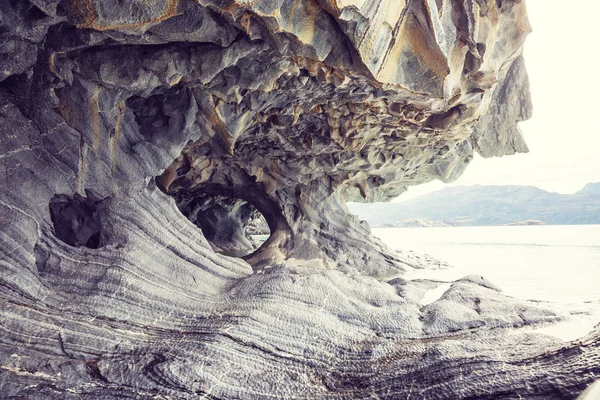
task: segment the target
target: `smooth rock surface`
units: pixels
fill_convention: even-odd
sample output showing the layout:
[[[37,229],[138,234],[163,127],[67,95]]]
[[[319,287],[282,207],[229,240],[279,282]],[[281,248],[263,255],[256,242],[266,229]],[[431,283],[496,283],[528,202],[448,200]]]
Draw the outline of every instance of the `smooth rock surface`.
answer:
[[[574,398],[600,374],[600,331],[568,344],[549,336],[522,332],[517,328],[562,321],[574,314],[594,314],[598,304],[567,307],[512,299],[473,277],[455,282],[436,302],[422,306],[422,297],[439,283],[402,279],[403,271],[436,267],[440,263],[392,251],[370,235],[368,226],[346,212],[346,199],[387,200],[403,192],[407,186],[437,179],[452,181],[464,171],[475,150],[488,157],[524,150],[515,122],[528,116],[530,105],[520,56],[528,27],[524,1],[453,1],[265,0],[253,1],[209,0],[102,1],[12,0],[0,4],[0,376],[0,392],[5,397],[33,399],[109,399],[424,398]],[[263,246],[243,260],[216,252],[247,247],[245,227],[256,214],[250,205],[263,215],[272,233]]]

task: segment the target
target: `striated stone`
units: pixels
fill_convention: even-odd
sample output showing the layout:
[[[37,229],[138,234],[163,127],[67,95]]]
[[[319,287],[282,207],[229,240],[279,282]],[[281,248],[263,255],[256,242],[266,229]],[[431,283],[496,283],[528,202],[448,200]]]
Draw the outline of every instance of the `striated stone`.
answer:
[[[517,153],[525,153],[529,151],[517,123],[531,118],[532,105],[529,96],[529,85],[523,57],[519,56],[512,64],[503,82],[497,85],[492,98],[492,102],[489,110],[479,121],[471,135],[471,141],[475,150],[482,156],[487,158],[495,156],[511,155]]]
[[[62,399],[160,398],[164,399],[369,398],[575,398],[600,372],[599,330],[568,344],[518,328],[567,320],[574,315],[594,316],[599,305],[563,306],[510,299],[481,277],[468,277],[450,284],[438,300],[423,301],[441,283],[402,279],[403,272],[419,268],[439,268],[440,262],[391,250],[371,235],[368,226],[347,212],[346,200],[390,200],[411,186],[435,179],[451,182],[465,170],[475,151],[487,157],[525,150],[515,124],[531,114],[521,50],[529,29],[523,1],[200,0],[112,1],[10,0],[0,4],[0,330],[0,392],[4,397]],[[262,214],[270,237],[258,248],[248,236]],[[242,258],[225,255],[243,251],[252,251]]]

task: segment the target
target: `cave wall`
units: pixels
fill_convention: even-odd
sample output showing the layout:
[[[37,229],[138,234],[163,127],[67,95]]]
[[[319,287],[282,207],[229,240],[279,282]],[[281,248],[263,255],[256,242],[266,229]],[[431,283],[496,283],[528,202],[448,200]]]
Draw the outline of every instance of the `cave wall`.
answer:
[[[68,187],[55,193],[105,198],[147,183],[155,175],[160,189],[178,198],[200,193],[231,196],[251,203],[268,218],[275,234],[249,261],[256,267],[296,262],[390,277],[404,270],[404,262],[369,235],[368,229],[346,213],[345,200],[384,201],[401,194],[407,186],[438,179],[448,182],[457,179],[471,160],[474,149],[486,157],[527,151],[516,123],[527,118],[531,107],[521,50],[529,28],[524,2],[448,1],[377,2],[369,5],[349,2],[259,2],[163,1],[122,4],[12,1],[3,6],[4,38],[16,44],[4,53],[4,93],[14,98],[25,118],[57,120],[79,137],[61,150],[79,158]]]
[[[2,317],[0,347],[0,393],[21,398],[370,398],[404,398],[416,392],[420,398],[485,398],[500,393],[551,397],[576,396],[598,373],[598,331],[576,346],[544,337],[528,340],[528,333],[504,333],[509,328],[565,320],[572,312],[589,313],[590,307],[574,310],[510,299],[476,278],[456,282],[440,301],[424,307],[419,301],[432,283],[407,281],[400,277],[405,270],[437,266],[435,261],[389,250],[344,208],[345,200],[389,200],[410,186],[436,179],[450,182],[464,172],[475,150],[486,157],[526,150],[516,124],[529,116],[530,104],[521,52],[528,27],[524,1],[296,1],[166,0],[117,2],[109,1],[11,0],[0,3],[0,293]],[[244,260],[218,254],[202,232],[177,206],[201,196],[246,201],[263,214],[272,232],[268,242]],[[230,218],[234,228],[248,221]]]

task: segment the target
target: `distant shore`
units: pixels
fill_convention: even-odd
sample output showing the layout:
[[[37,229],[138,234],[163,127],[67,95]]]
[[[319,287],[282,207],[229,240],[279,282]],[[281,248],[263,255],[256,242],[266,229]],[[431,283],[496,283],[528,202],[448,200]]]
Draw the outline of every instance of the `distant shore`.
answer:
[[[371,228],[379,229],[382,228],[428,228],[451,227],[475,227],[494,226],[498,227],[507,226],[548,226],[589,225],[595,225],[593,224],[584,223],[578,224],[550,224],[543,221],[535,220],[530,220],[514,222],[502,224],[487,224],[483,225],[479,224],[459,223],[455,221],[434,221],[423,219],[410,219],[391,223],[371,225]]]

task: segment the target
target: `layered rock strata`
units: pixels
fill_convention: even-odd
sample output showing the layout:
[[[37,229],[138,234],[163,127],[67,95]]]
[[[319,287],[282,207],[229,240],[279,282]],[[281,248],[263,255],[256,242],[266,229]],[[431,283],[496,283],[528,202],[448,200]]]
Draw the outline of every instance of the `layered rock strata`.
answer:
[[[421,298],[437,283],[401,279],[404,270],[433,266],[412,255],[394,252],[370,235],[368,226],[346,212],[345,200],[386,200],[401,194],[407,186],[437,179],[450,182],[462,173],[476,151],[487,157],[527,150],[516,124],[531,112],[521,51],[529,28],[523,1],[410,0],[406,1],[310,0],[251,1],[213,0],[99,1],[13,0],[0,3],[0,292],[2,319],[0,341],[0,393],[19,398],[258,398],[406,398],[575,397],[599,372],[599,334],[596,330],[580,342],[566,344],[552,338],[513,330],[521,326],[562,321],[574,313],[593,313],[593,306],[567,308],[510,299],[477,277],[458,281],[437,301],[423,306]],[[260,248],[241,259],[220,254],[253,247],[245,228],[260,213],[266,219],[271,236]]]

